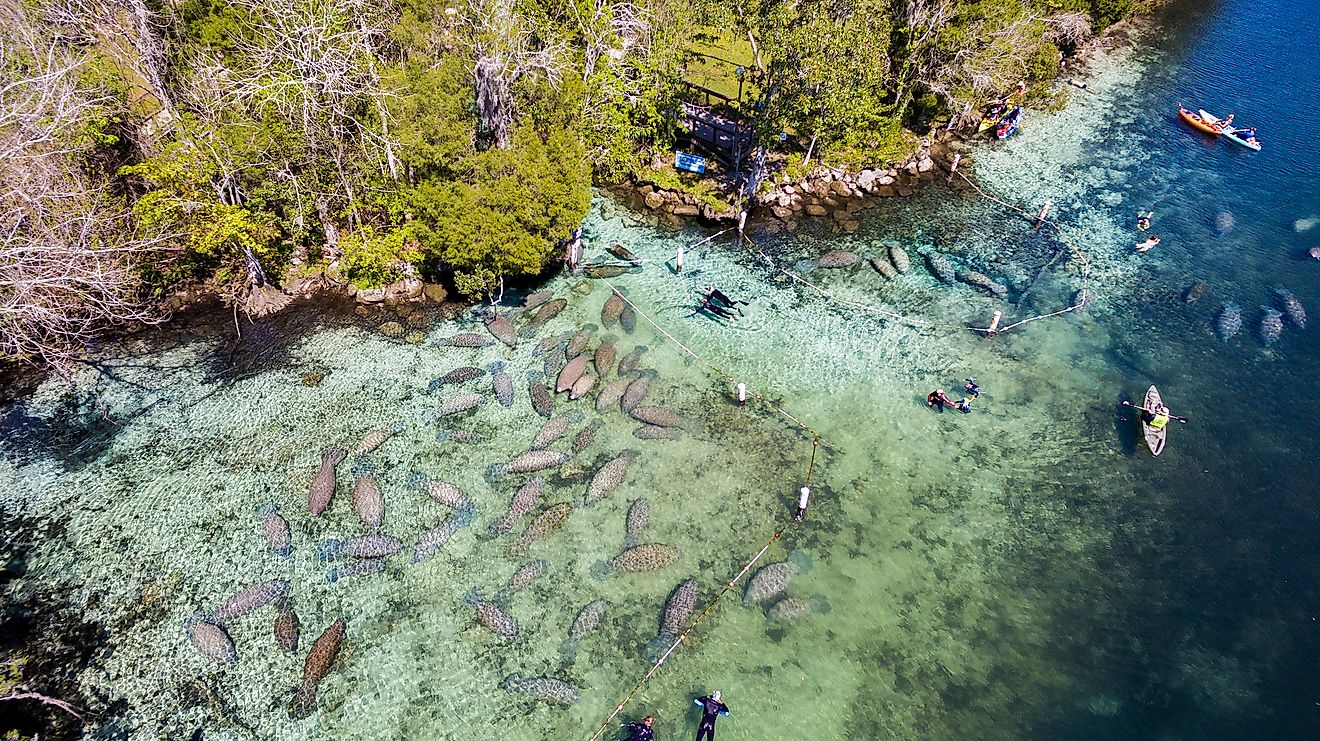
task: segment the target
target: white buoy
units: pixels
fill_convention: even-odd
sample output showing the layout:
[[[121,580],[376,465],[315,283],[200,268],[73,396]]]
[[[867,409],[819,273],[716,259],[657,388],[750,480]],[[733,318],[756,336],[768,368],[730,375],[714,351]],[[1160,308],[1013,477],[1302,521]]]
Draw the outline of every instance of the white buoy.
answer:
[[[801,522],[807,508],[811,492],[809,487],[803,486],[800,491],[797,509],[794,517],[795,521]]]
[[[993,312],[991,323],[987,331],[987,336],[994,336],[997,332],[999,323],[1002,317],[1002,312],[998,310]]]
[[[742,210],[739,215],[739,220],[738,231],[741,236],[744,233],[745,225],[748,214],[747,210]]]
[[[681,273],[683,269],[684,247],[680,244],[677,249],[676,260],[676,271]]]
[[[962,155],[960,154],[955,154],[950,167],[950,172],[948,180],[951,183],[959,165]]]
[[[737,385],[737,398],[740,405],[745,405],[747,396],[747,391],[746,384],[740,381]]]

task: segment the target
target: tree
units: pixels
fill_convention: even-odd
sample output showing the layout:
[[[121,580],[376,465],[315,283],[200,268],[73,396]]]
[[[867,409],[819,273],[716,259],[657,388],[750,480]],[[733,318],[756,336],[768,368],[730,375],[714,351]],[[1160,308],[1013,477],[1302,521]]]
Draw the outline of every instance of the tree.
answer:
[[[472,75],[476,93],[476,107],[479,123],[478,132],[480,140],[496,148],[505,149],[510,145],[512,127],[517,113],[513,87],[524,79],[542,76],[552,85],[557,85],[564,72],[566,53],[563,42],[553,36],[549,29],[536,29],[529,18],[516,8],[513,0],[469,0],[464,38],[472,61]]]

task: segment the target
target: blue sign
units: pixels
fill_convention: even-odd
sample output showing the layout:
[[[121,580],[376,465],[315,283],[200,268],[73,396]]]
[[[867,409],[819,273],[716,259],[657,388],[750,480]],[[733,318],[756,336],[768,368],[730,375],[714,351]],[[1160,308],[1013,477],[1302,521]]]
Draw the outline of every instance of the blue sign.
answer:
[[[701,156],[691,154],[680,151],[675,151],[675,169],[684,170],[700,174],[704,174],[706,167],[706,158]]]

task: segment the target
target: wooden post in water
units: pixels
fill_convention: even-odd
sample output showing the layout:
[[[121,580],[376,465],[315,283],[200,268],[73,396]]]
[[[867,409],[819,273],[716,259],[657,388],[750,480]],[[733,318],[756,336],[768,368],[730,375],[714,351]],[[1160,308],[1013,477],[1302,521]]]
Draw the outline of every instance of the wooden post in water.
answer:
[[[987,331],[987,336],[991,337],[997,334],[999,324],[1002,317],[1002,312],[998,310],[995,310],[992,316],[992,320]]]
[[[947,182],[951,183],[957,171],[962,155],[960,154],[955,154],[950,166],[950,173]]]
[[[680,244],[677,249],[676,258],[676,272],[680,274],[683,270],[684,247]]]
[[[1042,208],[1037,218],[1034,229],[1038,230],[1045,221],[1046,217],[1052,206],[1052,200],[1046,199]]]

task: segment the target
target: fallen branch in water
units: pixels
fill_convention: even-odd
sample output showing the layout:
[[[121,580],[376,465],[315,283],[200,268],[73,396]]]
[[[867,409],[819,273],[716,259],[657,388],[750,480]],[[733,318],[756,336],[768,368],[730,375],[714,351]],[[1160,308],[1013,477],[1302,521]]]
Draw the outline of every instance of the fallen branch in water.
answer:
[[[86,722],[84,715],[67,702],[39,693],[30,691],[28,687],[20,685],[14,689],[21,690],[0,696],[0,701],[36,700],[43,704],[56,707],[77,718],[82,722]]]

